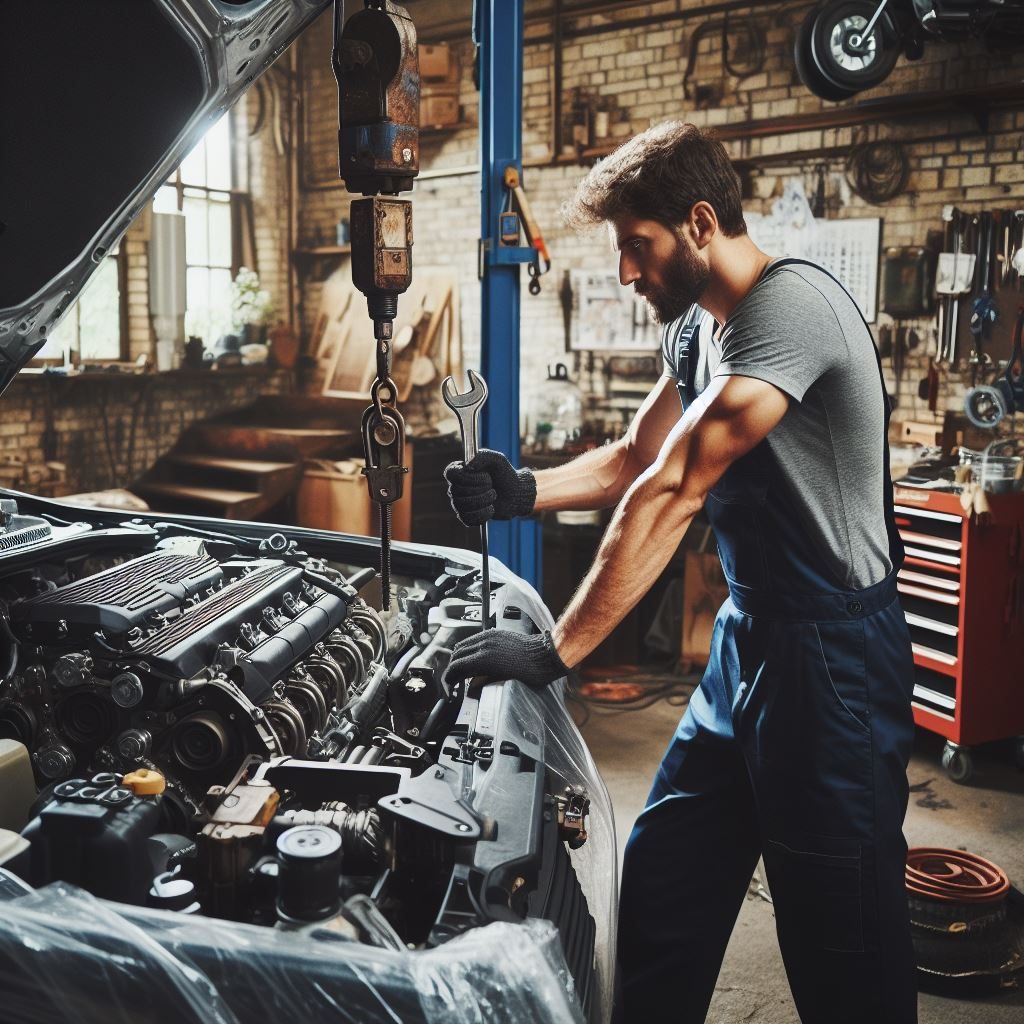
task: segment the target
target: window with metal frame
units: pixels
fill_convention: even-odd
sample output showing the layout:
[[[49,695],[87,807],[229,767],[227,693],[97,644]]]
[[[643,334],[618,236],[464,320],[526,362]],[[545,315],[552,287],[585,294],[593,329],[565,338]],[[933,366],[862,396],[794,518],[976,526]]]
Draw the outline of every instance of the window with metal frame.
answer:
[[[73,365],[83,362],[106,362],[127,359],[127,316],[125,280],[126,276],[122,250],[116,245],[100,264],[86,286],[31,361],[33,365]]]
[[[235,270],[232,237],[232,207],[237,195],[233,189],[230,117],[225,114],[208,132],[182,163],[171,179],[156,194],[153,207],[155,212],[183,212],[186,219],[186,257],[187,309],[185,319],[185,335],[201,337],[207,346],[212,347],[216,339],[232,329],[232,301],[231,282]]]

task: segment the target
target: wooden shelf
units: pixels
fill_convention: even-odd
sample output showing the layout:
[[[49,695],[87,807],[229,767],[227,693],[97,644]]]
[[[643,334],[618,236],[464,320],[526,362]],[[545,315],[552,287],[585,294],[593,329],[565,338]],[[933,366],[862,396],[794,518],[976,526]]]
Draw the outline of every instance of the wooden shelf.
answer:
[[[294,257],[311,257],[324,256],[322,257],[348,255],[351,251],[351,244],[343,245],[329,245],[298,248],[292,251]]]
[[[1024,107],[1024,90],[1018,81],[981,88],[915,93],[869,100],[848,104],[843,103],[830,105],[822,110],[788,116],[752,119],[713,126],[716,137],[723,142],[792,134],[807,131],[834,129],[890,120],[896,121],[938,114],[968,113],[975,117],[981,131],[986,131],[988,117],[992,110]],[[622,142],[620,138],[599,145],[583,149],[581,154],[561,154],[546,163],[564,164],[597,159],[608,155]],[[748,158],[746,162],[756,164],[760,159]],[[778,157],[800,155],[781,153]]]

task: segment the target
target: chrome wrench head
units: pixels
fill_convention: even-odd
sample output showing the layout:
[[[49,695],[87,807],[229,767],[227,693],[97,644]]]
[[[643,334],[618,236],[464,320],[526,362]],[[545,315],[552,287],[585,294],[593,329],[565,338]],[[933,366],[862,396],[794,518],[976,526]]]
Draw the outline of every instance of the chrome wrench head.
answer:
[[[472,368],[467,371],[471,386],[468,391],[460,394],[455,389],[453,378],[449,375],[442,383],[441,389],[444,402],[455,414],[459,421],[463,440],[464,462],[468,464],[477,455],[478,445],[478,429],[479,413],[488,396],[488,389],[485,381]]]

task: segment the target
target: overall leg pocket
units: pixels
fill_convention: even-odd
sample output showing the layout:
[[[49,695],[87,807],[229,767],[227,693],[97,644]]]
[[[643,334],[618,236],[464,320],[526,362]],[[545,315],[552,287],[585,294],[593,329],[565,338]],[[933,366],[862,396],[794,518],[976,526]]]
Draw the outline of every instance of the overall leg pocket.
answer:
[[[766,840],[764,858],[775,903],[780,938],[785,945],[841,952],[864,952],[864,900],[870,888],[864,885],[861,841],[853,839],[804,835],[783,840]]]
[[[866,675],[864,630],[862,621],[812,623],[814,653],[820,658],[821,680],[827,687],[833,705],[847,722],[863,732],[869,732],[871,712]]]

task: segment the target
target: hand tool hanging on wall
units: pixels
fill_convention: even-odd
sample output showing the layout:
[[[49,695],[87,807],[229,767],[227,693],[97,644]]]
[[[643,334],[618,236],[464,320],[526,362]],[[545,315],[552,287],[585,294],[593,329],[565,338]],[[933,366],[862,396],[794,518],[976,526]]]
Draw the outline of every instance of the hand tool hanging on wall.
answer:
[[[533,260],[528,266],[530,279],[529,288],[530,294],[537,295],[541,289],[539,277],[551,269],[550,254],[521,183],[518,170],[510,165],[504,171],[504,183],[516,205],[526,236],[528,245],[537,251]]]
[[[411,284],[412,204],[395,196],[411,189],[418,169],[419,72],[415,29],[404,8],[385,0],[364,0],[366,8],[344,21],[344,0],[335,0],[332,63],[339,90],[339,169],[348,191],[364,195],[350,204],[352,276],[354,285],[366,296],[368,311],[375,327],[376,377],[371,387],[371,403],[362,416],[361,431],[370,499],[379,506],[380,523],[382,608],[390,610],[390,557],[392,504],[402,497],[404,478],[404,421],[397,409],[397,389],[391,377],[393,329],[399,297]]]
[[[1011,233],[1011,249],[1009,258],[1013,273],[1018,289],[1024,287],[1024,210],[1018,210],[1014,212]]]
[[[998,318],[999,312],[991,293],[993,242],[993,215],[989,210],[980,215],[978,276],[977,283],[980,293],[973,303],[970,325],[971,334],[974,338],[974,353],[972,358],[974,383],[976,383],[979,370],[985,359],[983,348],[989,334],[991,326]]]
[[[453,378],[449,376],[442,382],[442,396],[445,403],[455,414],[458,419],[462,436],[464,453],[464,465],[468,465],[477,454],[478,444],[479,413],[488,395],[487,385],[483,378],[470,368],[468,374],[471,386],[469,391],[461,394],[455,391]],[[487,523],[483,522],[480,527],[481,557],[481,630],[488,629],[490,617],[490,585]]]
[[[964,405],[966,417],[976,426],[986,429],[993,429],[1008,415],[1013,415],[1019,410],[1024,409],[1024,306],[1020,306],[1013,330],[1011,353],[1003,373],[995,379],[992,385],[981,385],[970,388],[966,393]]]
[[[969,233],[969,218],[954,206],[947,206],[943,212],[943,218],[946,223],[946,249],[939,257],[936,286],[937,294],[942,297],[940,327],[939,361],[954,365],[957,360],[957,340],[960,297],[970,291],[974,276],[975,254],[965,251],[965,240]]]

